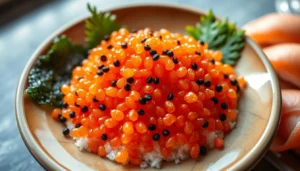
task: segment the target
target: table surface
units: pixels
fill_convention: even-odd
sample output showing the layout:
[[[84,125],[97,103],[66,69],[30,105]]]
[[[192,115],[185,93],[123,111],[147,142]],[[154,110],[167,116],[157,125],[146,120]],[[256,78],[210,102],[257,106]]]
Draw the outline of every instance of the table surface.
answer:
[[[29,58],[37,47],[54,31],[67,22],[83,15],[87,13],[86,6],[87,0],[59,1],[53,1],[45,0],[35,1],[29,0],[20,4],[11,9],[0,10],[0,81],[1,85],[0,92],[0,111],[0,170],[44,170],[32,156],[23,142],[18,130],[15,117],[14,104],[15,93],[17,82],[24,67]],[[95,5],[100,9],[110,7],[116,5],[140,2],[170,2],[183,4],[206,10],[212,8],[217,16],[228,16],[231,22],[236,22],[238,26],[242,26],[248,22],[265,14],[275,12],[274,0],[229,0],[225,1],[217,0],[125,0],[90,0],[91,4]],[[276,154],[269,152],[255,168],[255,170],[283,170],[294,169],[286,163],[297,162],[297,158],[285,153],[281,154]],[[285,163],[280,164],[278,157],[284,155],[288,156]]]

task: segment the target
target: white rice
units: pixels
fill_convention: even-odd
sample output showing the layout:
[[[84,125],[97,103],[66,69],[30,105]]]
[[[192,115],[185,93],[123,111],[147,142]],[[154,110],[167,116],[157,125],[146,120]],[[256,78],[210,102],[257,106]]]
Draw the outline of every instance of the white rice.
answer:
[[[189,158],[189,146],[187,145],[174,147],[172,151],[170,156],[166,159],[164,159],[160,152],[159,146],[157,142],[154,142],[154,147],[152,152],[144,152],[143,148],[140,148],[140,152],[142,153],[142,162],[140,165],[141,168],[153,167],[154,168],[160,169],[162,161],[172,162],[173,160],[176,164],[180,164],[180,162]],[[217,136],[218,137],[224,138],[224,132],[222,131],[218,131],[210,132],[206,131],[203,133],[207,138],[207,144],[210,149],[214,148],[214,140]],[[118,151],[119,151],[126,148],[123,146],[121,146],[117,148],[112,148],[108,142],[104,146],[106,150],[107,155],[106,156],[109,160],[115,161],[115,157]],[[75,142],[75,144],[79,149],[80,150],[85,150],[90,151],[88,147],[88,139],[86,138],[74,138]],[[74,124],[73,123],[69,121],[65,123],[70,130],[74,128]],[[235,120],[228,123],[233,130],[236,124]]]

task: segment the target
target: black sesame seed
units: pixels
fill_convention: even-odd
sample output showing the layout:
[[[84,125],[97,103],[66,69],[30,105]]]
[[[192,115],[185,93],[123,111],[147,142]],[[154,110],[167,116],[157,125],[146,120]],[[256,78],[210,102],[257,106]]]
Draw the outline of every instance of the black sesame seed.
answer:
[[[114,66],[117,67],[121,66],[120,65],[120,62],[117,60],[114,61]]]
[[[111,80],[111,85],[112,87],[116,87],[117,83],[116,79],[115,81],[114,79],[112,82]]]
[[[145,38],[144,37],[141,41],[141,43],[143,43],[148,39]]]
[[[59,118],[60,122],[62,122],[63,123],[67,121],[67,119],[65,117],[61,116]]]
[[[153,36],[153,35],[152,31],[149,35],[152,36]]]
[[[174,96],[171,92],[169,95],[168,93],[167,99],[169,100],[173,100],[174,98]]]
[[[108,49],[112,49],[114,47],[112,45],[108,45],[107,48]]]
[[[139,101],[139,103],[143,105],[146,104],[146,99],[142,98],[140,98]]]
[[[204,80],[202,79],[197,79],[196,82],[199,86],[200,85],[204,84]]]
[[[195,54],[200,55],[202,54],[198,51],[195,51]]]
[[[215,89],[217,92],[221,92],[223,88],[222,85],[216,85]]]
[[[226,119],[226,116],[223,112],[220,116],[220,120],[223,121],[227,120]]]
[[[173,59],[174,64],[178,64],[179,62],[177,58],[175,56]]]
[[[228,104],[224,102],[221,104],[221,108],[224,110],[228,109]]]
[[[148,77],[146,80],[147,85],[148,84],[151,84],[152,82],[152,77]]]
[[[165,128],[162,132],[162,135],[165,136],[169,136],[170,135],[170,131],[166,129]]]
[[[157,133],[155,134],[154,134],[152,138],[154,141],[158,141],[160,139],[160,135]]]
[[[106,41],[108,41],[110,38],[110,36],[108,35],[104,35],[103,39]]]
[[[137,112],[140,116],[143,116],[145,113],[146,112],[142,109],[138,109]]]
[[[129,77],[128,79],[127,77],[127,82],[131,84],[134,82],[134,78],[133,77]]]
[[[100,104],[99,107],[99,109],[103,111],[106,110],[106,105],[104,104]]]
[[[101,137],[102,140],[105,141],[109,138],[108,137],[107,134],[102,134]]]
[[[210,58],[209,61],[213,64],[215,64],[215,59],[214,58]]]
[[[192,67],[193,70],[197,70],[198,66],[196,63],[192,63],[191,67]]]
[[[107,57],[104,55],[103,54],[100,58],[100,59],[102,62],[106,62],[107,61]]]
[[[148,126],[148,130],[152,131],[156,130],[156,126],[157,125],[151,124]]]
[[[148,101],[152,100],[152,96],[150,94],[146,94],[144,97],[145,100]]]
[[[81,123],[77,123],[75,126],[75,128],[78,128],[82,126],[82,124]]]
[[[136,29],[132,29],[131,32],[132,33],[137,33],[137,30]]]
[[[68,108],[68,103],[63,103],[62,106],[62,108]]]
[[[211,82],[208,80],[204,82],[205,87],[207,87],[207,88],[211,86]]]
[[[131,89],[131,85],[130,84],[126,84],[124,87],[124,88],[126,91],[130,91]]]
[[[229,75],[228,74],[224,74],[224,78],[227,79],[229,78]]]
[[[88,111],[88,107],[86,106],[85,106],[80,110],[84,113]]]
[[[68,134],[69,136],[70,130],[68,128],[64,128],[62,131],[63,135],[67,136]]]
[[[167,55],[168,51],[169,50],[163,50],[162,54],[165,55]]]
[[[203,45],[206,43],[203,41],[199,41],[200,44]]]
[[[75,114],[76,116],[75,111],[74,113],[73,111],[69,113],[70,118],[75,118]]]
[[[149,50],[151,51],[149,52],[152,57],[154,55],[157,54],[157,51],[153,50]]]
[[[97,73],[97,75],[102,76],[104,74],[102,70],[98,70]]]
[[[238,84],[237,86],[237,92],[241,91],[240,90],[240,86]]]
[[[177,41],[177,45],[181,45],[181,43],[178,39]]]
[[[231,81],[230,79],[231,84],[235,86],[236,84],[237,86],[237,82],[238,83],[236,79],[232,79]]]
[[[75,101],[75,105],[76,107],[80,107],[80,105],[78,105]]]
[[[102,64],[98,66],[99,71],[100,70],[105,66]]]
[[[158,83],[159,85],[159,80],[160,82],[159,78],[154,78],[153,81],[153,83],[157,85]]]
[[[122,42],[121,45],[122,48],[125,49],[127,48],[127,43],[126,42]]]
[[[162,39],[162,36],[160,34],[159,38]]]
[[[202,128],[207,128],[209,126],[209,122],[205,120],[202,126]]]
[[[174,55],[173,51],[170,51],[170,49],[167,53],[167,54],[169,57],[173,57]]]
[[[219,101],[218,100],[216,97],[212,97],[210,100],[214,102],[214,104],[218,104]]]
[[[149,45],[145,45],[144,48],[144,50],[149,51],[151,50],[151,47]]]
[[[152,58],[155,62],[156,61],[161,57],[157,54],[154,54]]]
[[[203,156],[207,154],[207,150],[205,146],[200,146],[200,155]]]
[[[105,73],[109,72],[110,68],[106,67],[103,67],[103,72],[107,72]]]

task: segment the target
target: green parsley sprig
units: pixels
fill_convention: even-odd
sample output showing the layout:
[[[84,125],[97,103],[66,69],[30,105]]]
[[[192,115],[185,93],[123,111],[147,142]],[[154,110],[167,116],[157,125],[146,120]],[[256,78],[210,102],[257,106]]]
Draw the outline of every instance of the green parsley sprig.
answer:
[[[202,41],[208,44],[208,48],[214,50],[221,50],[223,55],[222,62],[231,65],[235,65],[241,55],[241,52],[244,47],[244,30],[237,29],[235,24],[228,23],[228,19],[217,20],[211,9],[207,14],[207,15],[200,18],[200,23],[196,23],[196,26],[186,26],[186,30],[189,35],[193,37],[197,40]]]

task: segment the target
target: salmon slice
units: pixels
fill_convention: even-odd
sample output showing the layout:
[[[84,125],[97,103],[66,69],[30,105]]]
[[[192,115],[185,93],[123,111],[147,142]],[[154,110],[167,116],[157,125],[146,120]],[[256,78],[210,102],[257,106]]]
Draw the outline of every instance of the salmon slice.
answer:
[[[244,27],[246,30],[246,34],[252,38],[258,43],[261,45],[283,43],[292,42],[296,43],[300,43],[300,16],[291,15],[289,14],[270,14],[249,23],[245,26]]]
[[[300,88],[300,66],[299,68],[300,60],[300,44],[277,44],[279,45],[275,45],[265,48],[264,47],[264,51],[270,60],[276,71],[281,80],[294,85]]]
[[[283,90],[282,93],[282,113],[281,120],[277,134],[272,144],[270,149],[274,151],[278,151],[278,152],[291,149],[295,149],[300,148],[300,95],[300,91],[298,90]]]

